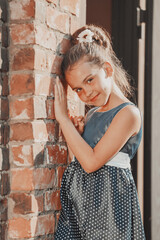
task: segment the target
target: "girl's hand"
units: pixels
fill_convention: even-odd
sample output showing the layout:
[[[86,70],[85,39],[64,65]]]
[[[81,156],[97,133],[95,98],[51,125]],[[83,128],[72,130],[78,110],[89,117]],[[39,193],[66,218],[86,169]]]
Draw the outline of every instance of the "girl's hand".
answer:
[[[67,99],[65,91],[63,86],[59,78],[57,77],[56,76],[55,92],[54,108],[56,120],[60,123],[60,121],[62,121],[67,118],[68,118],[67,107]]]
[[[76,117],[70,116],[70,119],[79,133],[80,134],[82,134],[84,130],[84,117],[82,116],[74,116]]]

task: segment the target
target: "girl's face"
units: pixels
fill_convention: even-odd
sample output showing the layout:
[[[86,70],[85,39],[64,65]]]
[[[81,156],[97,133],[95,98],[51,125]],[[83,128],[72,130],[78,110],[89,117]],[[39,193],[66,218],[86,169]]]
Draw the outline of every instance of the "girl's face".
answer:
[[[91,62],[86,61],[83,59],[74,65],[72,69],[66,71],[65,76],[66,80],[70,86],[78,95],[81,100],[87,104],[97,106],[102,106],[106,104],[108,100],[112,90],[112,86],[113,82],[111,75],[112,75],[112,69],[110,65],[106,62],[103,67],[100,68],[98,65],[90,63]]]

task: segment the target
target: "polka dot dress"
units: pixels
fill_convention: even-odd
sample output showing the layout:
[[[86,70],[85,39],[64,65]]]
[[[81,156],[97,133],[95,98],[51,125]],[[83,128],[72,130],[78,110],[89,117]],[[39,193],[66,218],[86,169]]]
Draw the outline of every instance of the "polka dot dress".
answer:
[[[139,205],[138,201],[136,188],[130,168],[124,168],[106,165],[105,165],[96,171],[89,174],[85,172],[76,158],[72,161],[65,171],[63,175],[61,186],[61,201],[62,209],[58,224],[57,230],[55,236],[55,240],[76,240],[80,239],[87,240],[144,240],[145,238]],[[133,103],[124,103],[106,112],[95,112],[96,108],[94,108],[88,113],[85,126],[84,132],[82,136],[91,147],[94,147],[104,134],[116,113],[125,106]],[[120,151],[129,155],[131,160],[136,152],[140,142],[142,134],[142,127],[136,136],[130,138]]]

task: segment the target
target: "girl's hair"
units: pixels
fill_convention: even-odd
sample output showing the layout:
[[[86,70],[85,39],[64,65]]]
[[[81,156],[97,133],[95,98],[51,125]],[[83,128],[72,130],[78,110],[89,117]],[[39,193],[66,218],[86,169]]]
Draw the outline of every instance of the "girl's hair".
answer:
[[[70,48],[65,55],[62,62],[61,67],[62,75],[65,80],[65,73],[67,70],[71,70],[74,65],[75,64],[81,59],[85,57],[90,62],[99,66],[101,68],[106,61],[110,63],[113,69],[113,73],[115,82],[120,89],[126,97],[130,97],[129,98],[133,96],[133,90],[134,88],[130,85],[129,81],[130,81],[129,75],[127,73],[123,68],[121,63],[117,57],[116,56],[112,48],[111,41],[110,37],[107,31],[101,27],[93,25],[86,25],[76,31],[71,37],[71,46]],[[91,31],[93,34],[92,38],[92,42],[87,42],[83,41],[81,42],[77,39],[80,33],[87,29]]]

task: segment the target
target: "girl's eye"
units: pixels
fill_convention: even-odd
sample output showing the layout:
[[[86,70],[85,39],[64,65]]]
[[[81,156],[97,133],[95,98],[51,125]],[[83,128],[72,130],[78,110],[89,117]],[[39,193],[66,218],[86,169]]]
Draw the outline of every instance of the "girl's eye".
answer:
[[[79,93],[81,90],[81,88],[79,88],[75,90],[77,91],[75,92]]]
[[[87,80],[87,83],[89,83],[94,79],[92,78],[91,78]]]

